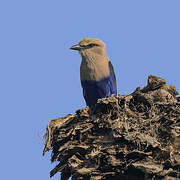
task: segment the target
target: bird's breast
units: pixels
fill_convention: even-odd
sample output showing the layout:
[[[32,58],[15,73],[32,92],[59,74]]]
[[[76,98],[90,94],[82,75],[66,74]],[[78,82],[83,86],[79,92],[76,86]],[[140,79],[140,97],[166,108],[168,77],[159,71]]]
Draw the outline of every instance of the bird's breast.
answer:
[[[110,73],[109,70],[108,61],[102,61],[104,62],[100,61],[96,62],[92,61],[82,61],[80,68],[80,73],[81,81],[99,81],[105,78],[109,77]]]

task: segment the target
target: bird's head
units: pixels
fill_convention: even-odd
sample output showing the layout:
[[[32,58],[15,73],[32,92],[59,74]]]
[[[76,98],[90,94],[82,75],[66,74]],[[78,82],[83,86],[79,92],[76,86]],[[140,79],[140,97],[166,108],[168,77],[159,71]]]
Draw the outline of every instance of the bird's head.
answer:
[[[81,40],[80,41],[77,45],[72,46],[70,49],[73,50],[78,50],[81,55],[81,56],[85,57],[84,56],[92,55],[90,54],[97,55],[106,55],[105,43],[102,41],[96,38],[85,38]]]

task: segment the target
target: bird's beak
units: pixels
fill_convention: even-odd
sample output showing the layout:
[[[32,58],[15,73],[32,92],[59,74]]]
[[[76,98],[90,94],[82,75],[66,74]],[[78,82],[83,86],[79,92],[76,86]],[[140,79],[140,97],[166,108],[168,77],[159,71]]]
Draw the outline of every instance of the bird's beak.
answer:
[[[78,44],[76,45],[74,45],[69,49],[74,50],[80,50],[81,48]]]

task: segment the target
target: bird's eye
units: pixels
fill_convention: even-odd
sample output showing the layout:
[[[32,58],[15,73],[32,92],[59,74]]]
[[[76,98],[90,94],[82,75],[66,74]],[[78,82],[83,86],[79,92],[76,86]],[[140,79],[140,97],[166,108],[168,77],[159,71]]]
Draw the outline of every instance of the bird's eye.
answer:
[[[90,44],[89,43],[89,47],[97,46],[95,45],[97,44],[92,44],[94,43]]]
[[[96,44],[90,43],[92,44],[84,45],[80,45],[83,49],[87,49],[98,45]]]

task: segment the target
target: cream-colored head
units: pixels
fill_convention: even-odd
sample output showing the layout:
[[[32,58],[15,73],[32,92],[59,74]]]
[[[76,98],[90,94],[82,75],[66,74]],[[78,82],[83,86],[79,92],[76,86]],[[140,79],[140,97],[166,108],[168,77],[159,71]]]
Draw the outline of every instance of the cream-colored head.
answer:
[[[88,55],[85,54],[94,53],[97,55],[106,55],[105,43],[102,41],[96,38],[85,38],[81,40],[80,40],[78,44],[71,47],[70,49],[74,50],[78,50],[83,57]]]
[[[72,46],[70,49],[74,50],[78,50],[82,57],[82,60],[80,70],[81,76],[81,80],[99,80],[109,76],[109,65],[108,67],[109,60],[107,56],[105,45],[106,44],[102,41],[98,39],[94,38],[85,38],[81,40],[80,41],[77,45]]]

